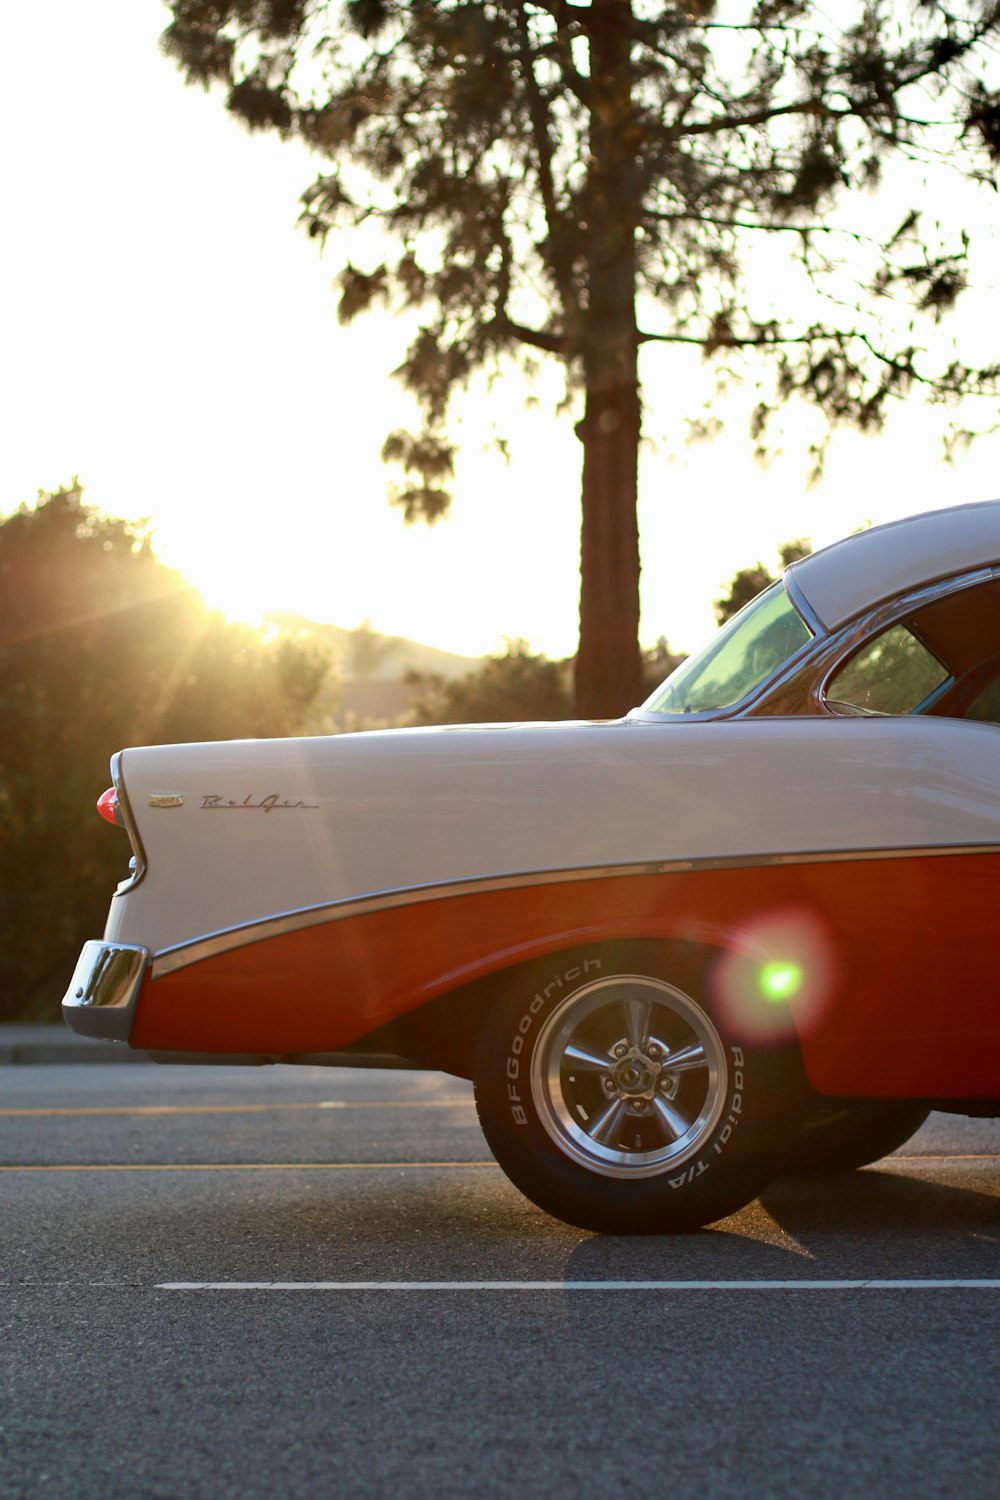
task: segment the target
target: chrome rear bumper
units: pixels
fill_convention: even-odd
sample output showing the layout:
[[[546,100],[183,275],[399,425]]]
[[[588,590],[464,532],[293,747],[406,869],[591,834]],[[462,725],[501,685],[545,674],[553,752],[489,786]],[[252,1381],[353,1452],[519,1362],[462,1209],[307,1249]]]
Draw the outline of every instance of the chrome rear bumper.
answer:
[[[85,1036],[112,1041],[128,1041],[136,1005],[150,957],[149,951],[141,947],[93,940],[85,944],[62,1002],[64,1020],[74,1032]]]

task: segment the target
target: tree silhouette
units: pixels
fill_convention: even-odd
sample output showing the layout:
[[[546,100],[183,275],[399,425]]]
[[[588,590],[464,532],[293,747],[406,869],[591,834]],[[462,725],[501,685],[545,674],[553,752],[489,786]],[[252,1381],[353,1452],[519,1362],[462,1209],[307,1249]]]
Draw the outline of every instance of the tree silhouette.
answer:
[[[729,585],[728,593],[713,602],[717,624],[722,625],[767,587],[776,581],[776,577],[758,560],[754,565],[737,571]],[[805,539],[797,539],[783,544],[778,550],[781,571],[812,551],[811,543]]]
[[[322,656],[287,636],[268,642],[208,610],[198,594],[158,561],[141,529],[86,506],[78,482],[0,521],[0,910],[0,1019],[53,1016],[83,940],[100,935],[114,887],[125,874],[130,849],[95,815],[94,801],[109,786],[109,757],[128,744],[262,736],[291,732],[309,704],[327,668]]]
[[[419,694],[409,716],[415,724],[426,725],[522,721],[529,722],[563,720],[573,716],[572,682],[573,660],[550,660],[542,653],[534,653],[523,639],[508,639],[504,651],[487,657],[483,665],[459,678],[447,678],[439,673],[408,671],[405,682]],[[646,698],[686,657],[671,650],[667,639],[661,636],[654,647],[642,651],[642,681],[637,702]]]
[[[941,344],[935,327],[966,287],[970,246],[965,229],[936,228],[917,207],[892,226],[880,225],[864,198],[894,161],[952,163],[990,184],[1000,155],[1000,95],[987,82],[1000,21],[1000,0],[733,0],[660,4],[637,0],[175,0],[164,44],[191,82],[225,87],[227,107],[250,128],[297,136],[313,147],[325,166],[303,198],[308,232],[344,245],[339,312],[345,322],[379,303],[419,312],[420,326],[397,373],[421,403],[423,430],[389,435],[383,454],[405,470],[395,497],[408,519],[435,520],[447,511],[454,453],[446,431],[450,399],[479,370],[505,371],[511,357],[552,356],[561,363],[583,450],[580,624],[575,700],[582,715],[620,712],[640,695],[637,453],[642,421],[638,360],[642,346],[692,346],[717,361],[754,356],[766,374],[752,429],[760,444],[771,412],[794,395],[813,403],[833,422],[877,431],[891,402],[917,391],[944,402],[997,392],[998,365],[977,369]],[[344,229],[360,231],[355,264],[339,236]]]
[[[406,682],[419,693],[412,712],[413,722],[423,725],[556,720],[570,718],[572,710],[571,663],[554,661],[531,651],[524,640],[508,640],[504,652],[489,656],[481,667],[458,679],[448,679],[437,673],[407,672]]]

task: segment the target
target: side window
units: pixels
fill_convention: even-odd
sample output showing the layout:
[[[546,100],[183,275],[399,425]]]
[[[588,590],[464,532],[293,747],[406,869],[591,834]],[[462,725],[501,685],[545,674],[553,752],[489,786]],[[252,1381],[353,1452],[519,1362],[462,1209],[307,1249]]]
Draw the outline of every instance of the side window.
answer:
[[[964,717],[977,721],[1000,725],[1000,676],[994,680],[977,695],[966,708]]]
[[[826,697],[829,702],[845,704],[871,713],[901,715],[917,711],[929,696],[949,681],[949,672],[904,624],[897,624],[866,644],[833,676],[827,687]]]

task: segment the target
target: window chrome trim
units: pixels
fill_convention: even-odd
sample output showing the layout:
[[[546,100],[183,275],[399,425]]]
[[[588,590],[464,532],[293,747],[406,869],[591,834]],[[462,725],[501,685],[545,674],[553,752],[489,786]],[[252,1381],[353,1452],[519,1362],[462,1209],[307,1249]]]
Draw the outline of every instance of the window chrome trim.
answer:
[[[828,629],[806,598],[794,575],[793,567],[789,567],[782,576],[781,580],[795,608],[811,631],[814,639],[820,639],[828,634]]]
[[[738,702],[721,709],[705,710],[689,714],[667,714],[639,710],[629,716],[647,723],[667,724],[715,721],[766,714],[768,702],[799,679],[801,684],[801,707],[781,711],[827,715],[826,694],[830,679],[839,666],[871,637],[929,603],[1000,578],[1000,567],[984,566],[938,580],[876,605],[831,633],[816,616],[793,578],[794,563],[781,580],[792,602],[813,635],[769,677]]]
[[[722,707],[677,713],[670,713],[649,709],[641,709],[628,717],[640,717],[644,723],[673,724],[720,721],[744,716],[757,704],[790,677],[803,669],[816,645],[816,638],[812,635],[769,676],[734,703]]]
[[[798,589],[791,590],[787,572],[778,582],[784,588],[795,611],[799,615],[810,634],[808,638],[768,676],[749,689],[741,699],[720,707],[677,713],[646,708],[645,703],[628,715],[630,719],[640,718],[643,723],[681,723],[710,722],[748,716],[753,707],[800,670],[826,634],[826,628],[811,609]],[[712,644],[709,640],[704,649]],[[656,695],[657,688],[650,698]]]
[[[422,885],[310,906],[242,924],[164,949],[153,955],[151,977],[154,981],[208,958],[281,935],[423,903],[561,884],[607,879],[635,878],[692,872],[915,858],[1000,854],[1000,844],[965,843],[934,846],[889,847],[706,857],[605,866],[577,867]]]
[[[829,637],[818,654],[817,675],[809,689],[809,698],[821,712],[825,709],[827,691],[834,674],[867,642],[926,606],[950,595],[991,582],[997,577],[997,569],[987,566],[929,584],[886,602],[858,617]]]

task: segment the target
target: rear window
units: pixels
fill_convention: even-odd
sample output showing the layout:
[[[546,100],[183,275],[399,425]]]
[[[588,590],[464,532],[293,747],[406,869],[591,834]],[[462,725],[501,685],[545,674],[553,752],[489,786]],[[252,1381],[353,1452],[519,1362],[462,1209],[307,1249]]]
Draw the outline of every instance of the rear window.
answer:
[[[707,647],[681,664],[643,706],[647,710],[671,716],[724,708],[739,702],[754,688],[763,682],[812,637],[809,629],[796,610],[781,582],[773,585],[742,609],[714,636]]]

